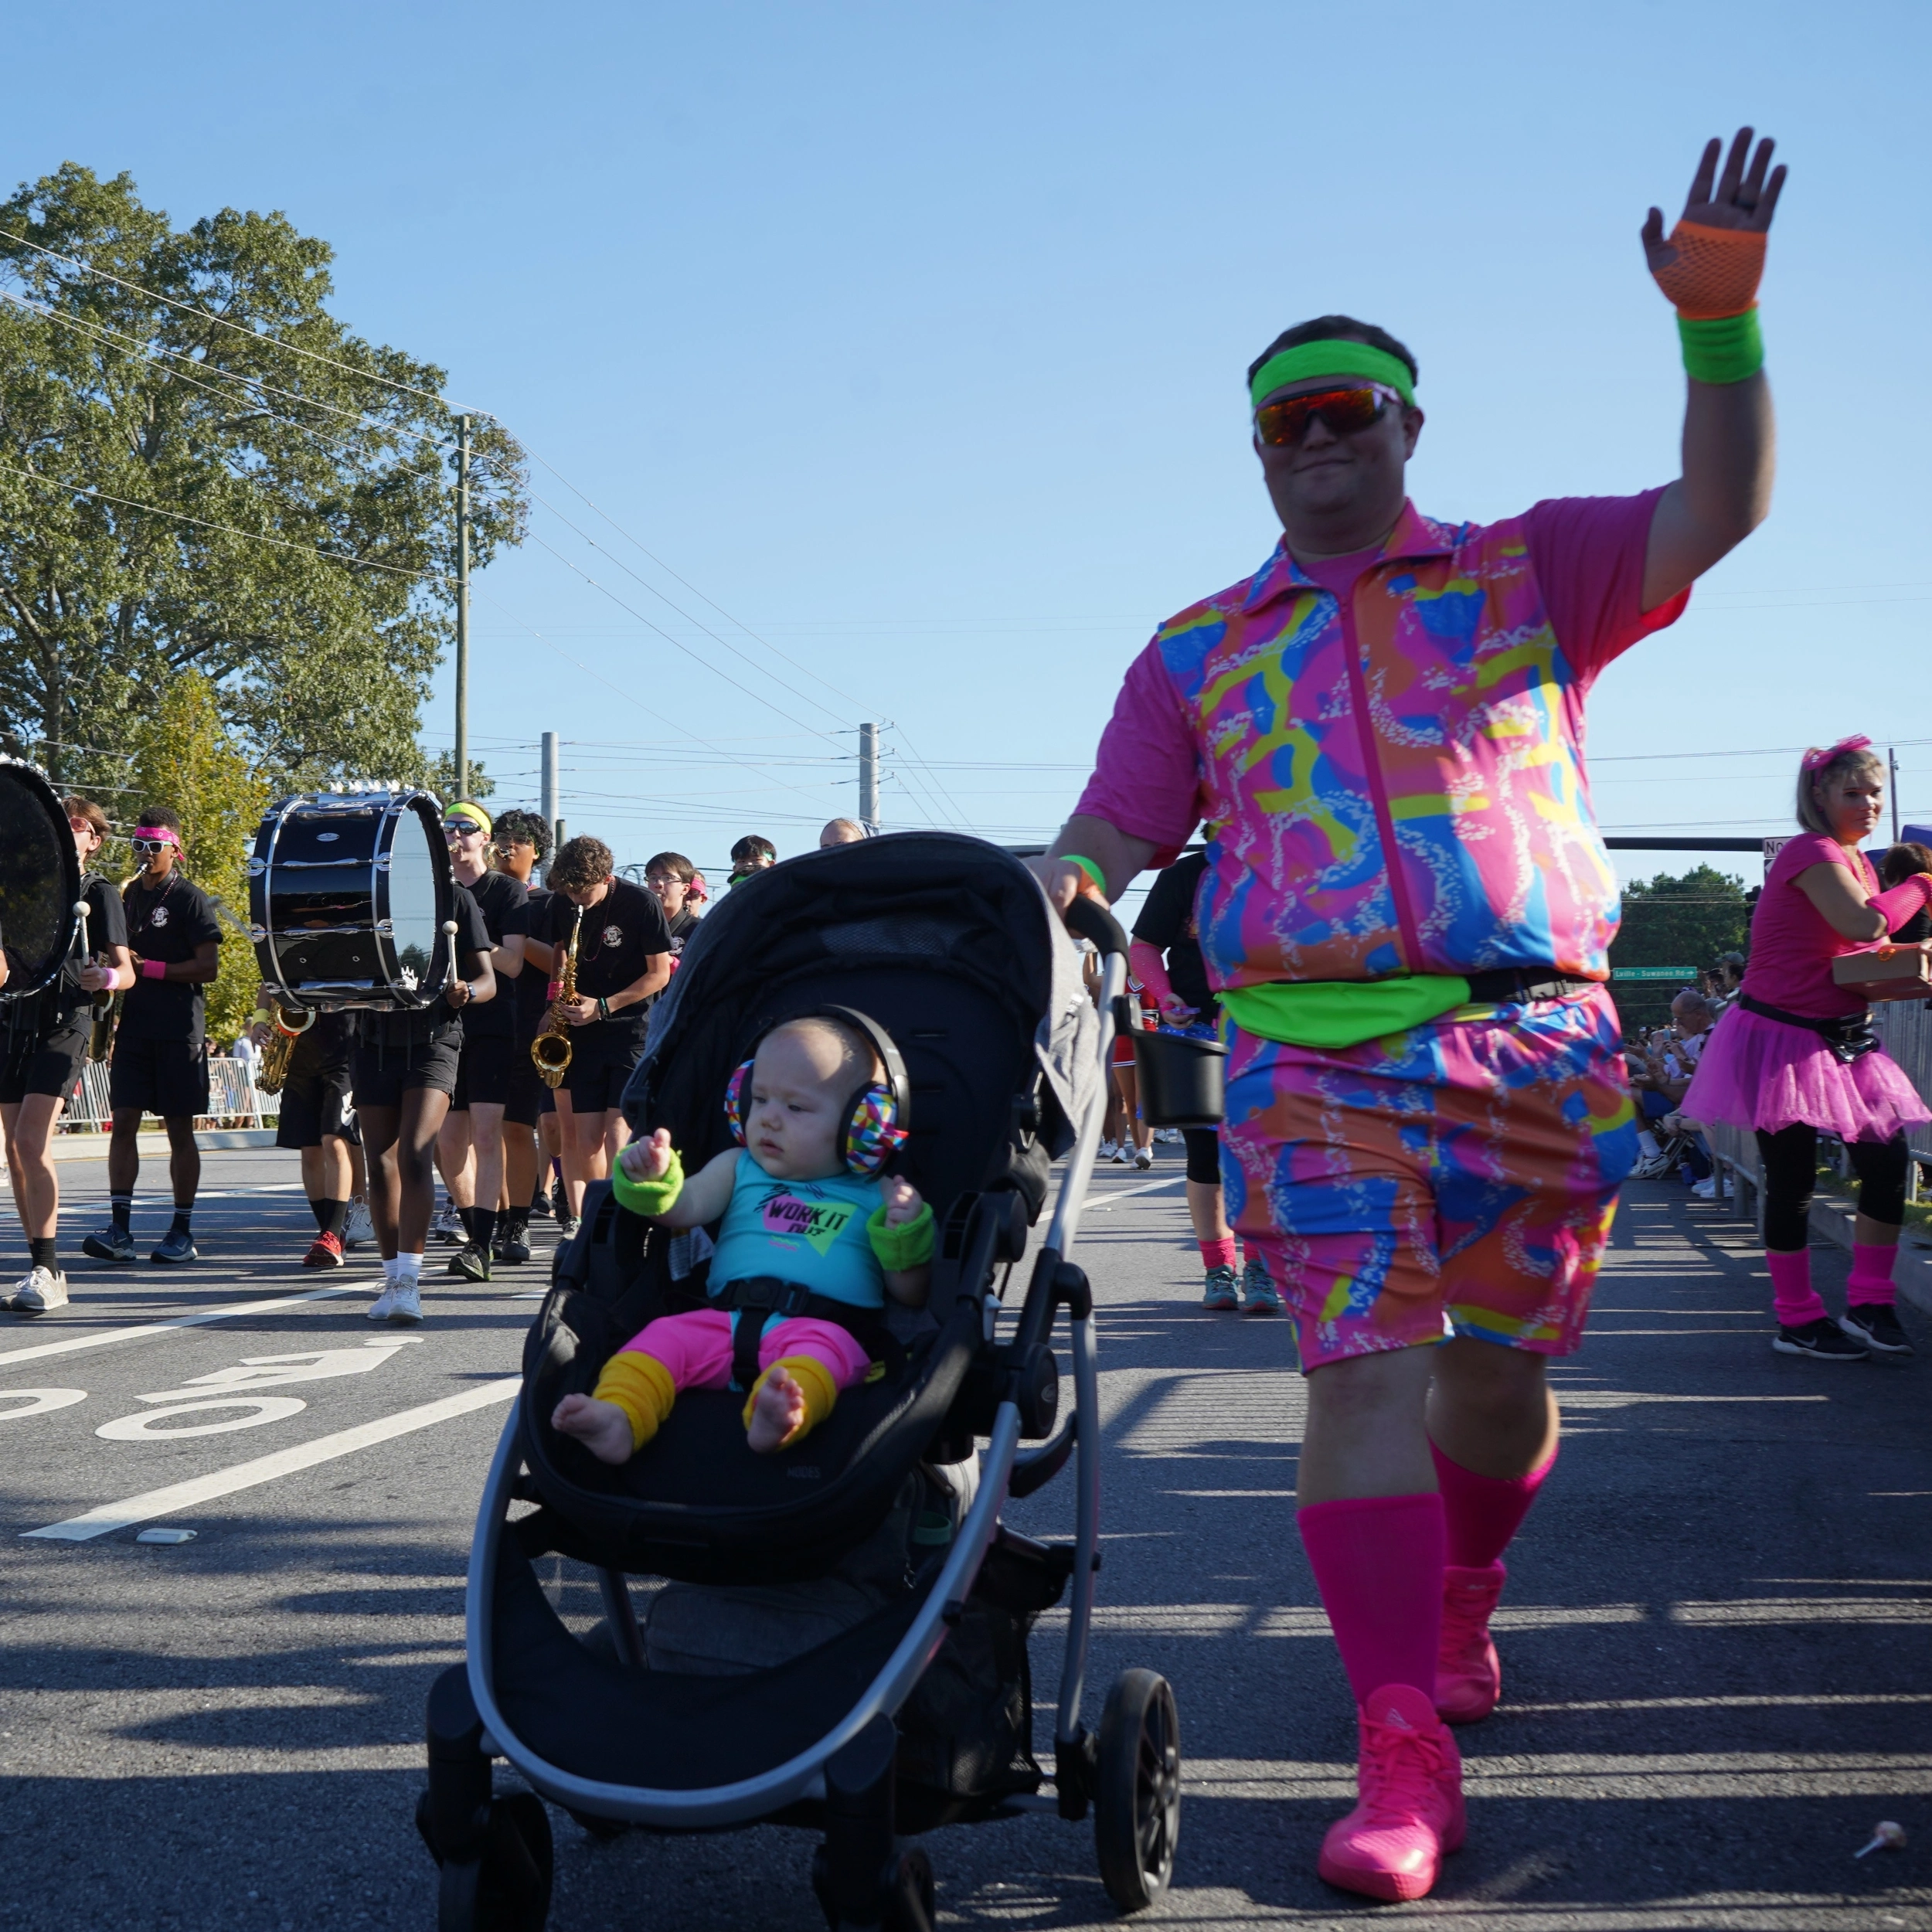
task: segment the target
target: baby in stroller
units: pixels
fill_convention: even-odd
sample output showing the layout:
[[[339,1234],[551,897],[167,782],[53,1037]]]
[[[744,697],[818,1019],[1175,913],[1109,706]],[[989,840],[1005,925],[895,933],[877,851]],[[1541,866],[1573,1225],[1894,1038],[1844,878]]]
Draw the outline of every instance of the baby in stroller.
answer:
[[[904,1179],[881,1175],[904,1138],[869,1022],[848,1009],[828,1009],[774,1028],[731,1078],[725,1104],[736,1142],[687,1181],[665,1129],[624,1150],[612,1181],[618,1206],[668,1227],[689,1230],[724,1218],[710,1267],[709,1306],[655,1318],[610,1359],[592,1395],[567,1394],[553,1412],[555,1429],[582,1440],[604,1462],[622,1464],[658,1433],[681,1389],[750,1386],[744,1413],[749,1447],[765,1454],[793,1445],[830,1414],[839,1391],[868,1376],[880,1355],[886,1296],[914,1308],[925,1301],[934,1250],[933,1211]]]

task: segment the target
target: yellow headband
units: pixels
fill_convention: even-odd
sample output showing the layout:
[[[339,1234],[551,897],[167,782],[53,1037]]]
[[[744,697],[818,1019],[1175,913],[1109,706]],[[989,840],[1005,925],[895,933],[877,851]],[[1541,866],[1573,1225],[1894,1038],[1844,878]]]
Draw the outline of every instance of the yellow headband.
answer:
[[[445,821],[457,818],[468,818],[488,837],[492,832],[492,822],[488,816],[480,806],[466,800],[447,807],[443,815]]]

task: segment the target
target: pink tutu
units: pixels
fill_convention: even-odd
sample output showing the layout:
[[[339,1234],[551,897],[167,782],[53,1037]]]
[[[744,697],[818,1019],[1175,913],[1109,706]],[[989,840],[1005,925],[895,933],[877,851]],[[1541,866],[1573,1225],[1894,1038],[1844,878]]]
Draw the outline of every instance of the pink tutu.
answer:
[[[1850,1140],[1886,1142],[1906,1126],[1932,1119],[1932,1113],[1898,1065],[1881,1049],[1866,1053],[1849,1063],[1841,1061],[1819,1035],[1734,1006],[1724,1012],[1709,1036],[1680,1109],[1689,1119],[1772,1132],[1801,1121]]]

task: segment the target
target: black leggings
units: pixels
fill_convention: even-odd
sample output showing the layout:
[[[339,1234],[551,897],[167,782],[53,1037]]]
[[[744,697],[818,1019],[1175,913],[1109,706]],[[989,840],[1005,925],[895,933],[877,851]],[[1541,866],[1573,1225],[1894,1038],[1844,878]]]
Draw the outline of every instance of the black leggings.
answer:
[[[1185,1155],[1185,1175],[1189,1182],[1218,1187],[1221,1185],[1218,1130],[1213,1128],[1182,1128]]]
[[[1815,1185],[1817,1130],[1808,1124],[1796,1123],[1774,1133],[1756,1132],[1764,1172],[1765,1243],[1768,1250],[1799,1252],[1808,1245],[1808,1213]],[[1859,1212],[1876,1223],[1895,1227],[1903,1223],[1909,1159],[1905,1137],[1902,1132],[1887,1142],[1847,1141],[1847,1151],[1859,1183]]]

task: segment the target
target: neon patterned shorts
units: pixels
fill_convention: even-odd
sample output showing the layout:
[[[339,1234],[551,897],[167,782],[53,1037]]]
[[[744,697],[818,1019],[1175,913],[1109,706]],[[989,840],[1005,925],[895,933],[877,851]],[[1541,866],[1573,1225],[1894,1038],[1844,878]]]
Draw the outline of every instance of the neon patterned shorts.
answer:
[[[1299,1048],[1232,1031],[1221,1162],[1229,1218],[1250,1251],[1260,1253],[1296,1318],[1304,1371],[1347,1355],[1434,1342],[1454,1334],[1557,1355],[1578,1347],[1621,1183],[1636,1162],[1637,1126],[1611,998],[1600,989],[1563,999],[1481,1009],[1342,1050]]]

